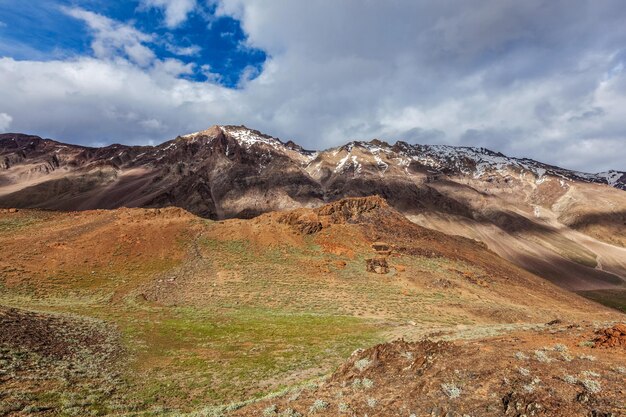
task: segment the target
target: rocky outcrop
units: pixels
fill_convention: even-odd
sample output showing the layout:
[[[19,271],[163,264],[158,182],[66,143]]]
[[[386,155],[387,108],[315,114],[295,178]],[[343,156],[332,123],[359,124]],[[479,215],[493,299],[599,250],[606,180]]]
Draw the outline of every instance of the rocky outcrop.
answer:
[[[618,324],[612,327],[600,330],[597,332],[598,336],[594,342],[594,347],[605,348],[612,348],[619,347],[626,348],[626,324]]]
[[[372,273],[383,274],[387,274],[389,271],[389,266],[386,257],[377,257],[375,258],[366,259],[366,271]]]
[[[374,258],[366,259],[366,268],[367,272],[375,273],[380,274],[387,274],[389,271],[388,257],[392,254],[392,246],[384,242],[374,242],[372,245],[372,249],[376,252],[376,256]]]
[[[347,224],[366,223],[374,219],[382,219],[386,214],[382,211],[389,210],[389,206],[385,200],[378,196],[368,196],[370,197],[347,198],[334,202],[325,205],[316,209],[311,210],[305,209],[299,209],[284,213],[278,219],[279,223],[287,224],[292,227],[300,234],[313,234],[333,224]]]
[[[279,222],[290,226],[300,234],[313,234],[319,232],[323,227],[318,215],[312,212],[304,212],[301,210],[294,210],[296,211],[289,212],[279,217]]]

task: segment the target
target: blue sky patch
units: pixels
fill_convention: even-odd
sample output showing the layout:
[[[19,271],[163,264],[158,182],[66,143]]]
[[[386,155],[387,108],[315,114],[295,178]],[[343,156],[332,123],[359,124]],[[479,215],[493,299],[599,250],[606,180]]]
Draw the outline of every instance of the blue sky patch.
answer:
[[[27,1],[0,0],[0,55],[20,60],[35,60],[44,61],[92,55],[93,32],[84,21],[71,16],[63,10],[78,8],[101,15],[149,35],[152,39],[141,43],[153,52],[158,60],[174,58],[186,64],[194,64],[192,72],[180,76],[196,81],[211,81],[235,89],[243,76],[254,78],[260,73],[267,56],[262,50],[250,48],[245,45],[246,35],[241,29],[240,22],[230,17],[215,16],[215,7],[201,2],[182,24],[172,28],[166,27],[163,9],[143,7],[139,1],[67,0],[31,0]]]

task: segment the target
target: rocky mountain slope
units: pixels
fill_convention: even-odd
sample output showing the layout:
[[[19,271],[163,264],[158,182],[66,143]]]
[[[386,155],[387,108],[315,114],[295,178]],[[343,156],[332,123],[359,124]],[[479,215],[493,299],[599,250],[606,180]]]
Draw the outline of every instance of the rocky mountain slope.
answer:
[[[525,159],[512,158],[481,148],[417,145],[398,142],[392,145],[381,141],[351,142],[343,146],[322,151],[307,151],[292,142],[287,143],[242,126],[215,126],[204,131],[182,136],[154,147],[134,147],[115,145],[97,149],[64,144],[31,136],[8,134],[0,135],[0,206],[76,210],[100,208],[178,206],[204,217],[215,219],[253,217],[268,211],[318,206],[344,197],[379,195],[415,222],[430,228],[483,241],[498,254],[558,284],[577,291],[601,291],[593,295],[613,301],[626,298],[622,292],[626,281],[626,192],[626,173],[614,171],[597,174],[576,172]]]
[[[291,392],[256,403],[235,412],[237,416],[272,416],[337,415],[462,417],[467,416],[544,416],[557,417],[590,416],[621,416],[626,414],[623,384],[626,377],[626,368],[620,364],[625,352],[619,346],[604,349],[593,340],[599,339],[594,328],[587,325],[557,323],[535,331],[518,332],[502,337],[457,342],[433,341],[408,342],[400,340],[357,351],[329,378],[317,387]],[[626,326],[619,325],[604,331],[617,332]]]
[[[465,208],[428,185],[453,178],[480,180],[490,187],[495,181],[512,182],[533,182],[537,186],[555,179],[564,190],[572,183],[603,184],[626,190],[626,173],[614,171],[597,174],[589,174],[567,170],[526,159],[510,158],[483,148],[469,148],[438,145],[411,145],[402,141],[392,145],[380,141],[352,142],[340,147],[318,152],[307,151],[292,142],[287,143],[241,126],[215,126],[204,131],[182,136],[154,147],[113,145],[102,148],[91,148],[64,144],[38,137],[16,134],[0,134],[0,203],[5,206],[81,209],[106,208],[121,206],[145,206],[176,205],[202,216],[212,218],[245,217],[276,209],[313,205],[351,195],[379,194],[400,206],[413,210],[433,207],[463,214]]]
[[[380,197],[346,198],[316,207],[266,213],[251,219],[205,220],[178,208],[93,210],[69,212],[24,209],[0,211],[0,393],[0,414],[10,416],[102,415],[121,416],[336,415],[345,408],[361,415],[517,415],[529,407],[541,406],[545,415],[588,415],[591,411],[619,413],[623,408],[623,347],[602,341],[605,351],[589,346],[596,325],[604,329],[623,319],[624,315],[558,287],[506,261],[475,240],[446,234],[414,224]],[[426,342],[385,344],[397,340],[458,340],[454,344]],[[459,398],[448,398],[443,383],[460,388]],[[603,391],[590,393],[583,381],[595,381]],[[324,378],[348,358],[348,363],[324,382]],[[385,268],[367,272],[372,259]],[[318,399],[326,405],[310,409]],[[500,400],[510,394],[509,407]]]

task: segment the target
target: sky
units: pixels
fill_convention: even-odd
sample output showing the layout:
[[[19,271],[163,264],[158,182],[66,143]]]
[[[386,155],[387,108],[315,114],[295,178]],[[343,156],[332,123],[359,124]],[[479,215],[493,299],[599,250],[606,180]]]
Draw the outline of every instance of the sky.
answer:
[[[527,157],[564,167],[590,172],[626,169],[626,8],[621,0],[341,0],[288,1],[271,0],[0,0],[0,132],[24,132],[71,143],[98,146],[114,143],[155,144],[217,124],[243,124],[286,141],[291,139],[309,149],[323,149],[354,140],[403,140],[413,143],[486,147],[515,157]]]

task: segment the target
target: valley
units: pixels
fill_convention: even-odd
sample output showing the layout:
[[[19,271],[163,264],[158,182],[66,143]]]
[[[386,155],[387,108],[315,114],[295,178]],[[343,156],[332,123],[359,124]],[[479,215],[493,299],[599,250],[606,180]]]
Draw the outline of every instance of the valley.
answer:
[[[221,415],[227,411],[255,415],[275,402],[266,398],[287,398],[300,391],[303,397],[290,405],[306,411],[309,396],[326,387],[326,377],[354,351],[401,338],[415,342],[426,337],[467,343],[518,334],[531,345],[551,328],[547,323],[555,320],[580,326],[581,334],[570,343],[581,354],[595,349],[576,345],[594,337],[588,326],[606,326],[623,319],[623,315],[561,289],[504,260],[476,241],[444,234],[414,224],[379,197],[345,199],[317,208],[264,214],[253,219],[205,220],[178,208],[105,210],[70,212],[15,210],[0,214],[2,244],[0,310],[4,372],[0,379],[5,395],[0,399],[4,415],[28,415],[27,409],[45,415]],[[387,258],[389,274],[366,273],[366,259],[377,255],[371,245],[380,240],[393,248]],[[619,351],[603,354],[603,363],[619,363],[624,357]],[[18,328],[41,329],[24,335]]]

